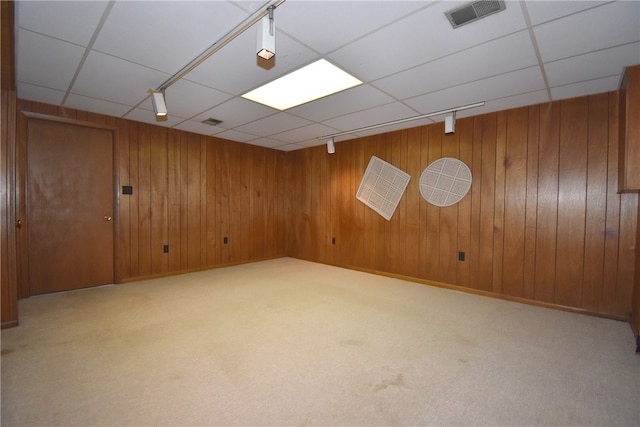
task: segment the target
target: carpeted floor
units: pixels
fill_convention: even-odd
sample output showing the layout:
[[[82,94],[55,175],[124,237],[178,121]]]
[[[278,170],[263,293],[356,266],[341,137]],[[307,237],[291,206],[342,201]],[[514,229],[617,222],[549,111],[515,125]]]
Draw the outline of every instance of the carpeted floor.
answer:
[[[19,301],[20,327],[2,330],[2,426],[286,425],[599,425],[640,426],[640,357],[634,353],[634,337],[626,323],[477,296],[289,258],[274,260],[147,281],[41,296]]]

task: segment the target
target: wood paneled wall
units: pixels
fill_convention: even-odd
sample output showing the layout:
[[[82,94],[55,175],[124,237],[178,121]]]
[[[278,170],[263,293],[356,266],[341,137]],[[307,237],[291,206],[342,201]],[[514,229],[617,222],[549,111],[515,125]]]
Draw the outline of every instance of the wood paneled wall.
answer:
[[[194,134],[131,122],[118,126],[120,169],[120,186],[133,185],[133,196],[120,195],[119,238],[117,258],[121,279],[160,275],[284,256],[285,244],[284,180],[279,176],[284,169],[285,153]],[[162,251],[164,244],[169,244],[169,252],[165,255]]]
[[[18,110],[93,123],[114,128],[116,169],[114,174],[118,211],[115,216],[116,259],[115,272],[116,282],[122,282],[285,256],[285,232],[286,224],[285,195],[285,153],[147,124],[27,101],[19,101]],[[133,195],[122,194],[122,186],[133,186]],[[24,132],[25,120],[23,116],[18,122],[18,132]],[[164,245],[170,246],[167,254],[163,252]]]
[[[289,255],[304,259],[464,288],[477,292],[561,306],[622,319],[630,318],[636,258],[635,251],[638,229],[638,194],[617,194],[618,92],[604,94],[459,119],[455,135],[444,135],[442,123],[337,143],[335,155],[328,155],[324,146],[286,153],[100,115],[20,100],[17,109],[111,126],[115,131],[117,167],[114,176],[117,188],[131,184],[133,195],[118,194],[116,222],[116,279],[121,282]],[[407,171],[413,177],[391,221],[386,220],[354,198],[365,169],[373,154]],[[421,199],[418,180],[426,165],[444,156],[460,158],[472,169],[473,183],[470,193],[457,205],[440,209]],[[465,252],[465,261],[458,261],[458,252]],[[169,244],[169,253],[163,253],[163,246]]]
[[[27,111],[106,125],[115,129],[117,169],[114,173],[116,188],[133,185],[133,196],[117,194],[115,278],[121,282],[288,255],[331,264],[457,286],[503,296],[559,305],[624,319],[630,317],[634,282],[636,287],[634,329],[640,330],[640,252],[633,254],[640,239],[640,201],[637,194],[617,194],[618,180],[619,93],[610,93],[459,119],[456,134],[444,136],[442,123],[338,143],[335,155],[327,155],[324,146],[286,153],[80,111],[36,103],[16,101],[13,58],[13,2],[2,2],[2,64],[0,193],[2,326],[17,325],[17,283],[20,272],[16,265],[14,200],[20,195],[15,186],[13,158],[21,128],[15,126],[16,111]],[[370,156],[378,156],[408,172],[413,177],[393,218],[388,222],[354,198]],[[417,183],[426,165],[443,156],[460,158],[471,168],[474,181],[470,192],[459,204],[445,208],[434,207],[422,199]],[[457,261],[460,250],[466,253],[465,261]]]
[[[374,271],[483,291],[496,295],[568,307],[623,319],[629,319],[634,276],[638,207],[638,194],[617,194],[618,124],[618,92],[603,94],[458,119],[455,135],[444,135],[442,123],[337,143],[335,155],[328,155],[324,146],[288,153],[292,177],[290,196],[293,201],[288,253],[295,257],[347,267]],[[363,174],[372,155],[380,157],[410,174],[412,179],[392,219],[387,221],[354,198]],[[429,204],[419,194],[419,177],[427,165],[441,157],[458,157],[472,169],[473,184],[468,195],[458,204],[443,209]],[[465,252],[465,261],[458,261],[458,252]]]
[[[13,143],[10,128],[12,107],[15,103],[15,91],[3,87],[1,91],[0,106],[0,112],[2,124],[2,131],[0,147],[0,225],[1,229],[0,236],[0,270],[1,296],[1,319],[3,327],[15,326],[17,319],[17,283],[14,221],[11,208],[14,197],[12,157],[13,157]]]
[[[0,242],[0,265],[1,315],[2,327],[17,326],[17,280],[15,234],[15,220],[13,208],[15,197],[14,175],[15,129],[15,119],[16,98],[13,49],[14,43],[13,25],[14,13],[14,2],[0,2],[0,41],[1,45],[0,100]]]

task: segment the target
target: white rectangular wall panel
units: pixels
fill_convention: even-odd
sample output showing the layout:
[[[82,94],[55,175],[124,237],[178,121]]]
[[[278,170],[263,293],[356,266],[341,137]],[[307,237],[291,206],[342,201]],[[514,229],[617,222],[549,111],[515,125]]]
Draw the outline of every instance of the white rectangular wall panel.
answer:
[[[360,201],[374,210],[389,221],[393,215],[402,196],[410,180],[410,175],[394,166],[375,156],[372,156],[362,180],[356,196]]]

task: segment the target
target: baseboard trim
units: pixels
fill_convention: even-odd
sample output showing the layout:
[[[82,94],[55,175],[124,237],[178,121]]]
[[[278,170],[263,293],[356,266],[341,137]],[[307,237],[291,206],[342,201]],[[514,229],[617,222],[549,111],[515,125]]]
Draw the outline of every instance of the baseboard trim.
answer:
[[[488,297],[540,307],[582,314],[614,320],[628,322],[630,318],[595,312],[589,310],[553,303],[534,300],[526,298],[507,295],[494,292],[471,288],[439,282],[420,279],[391,273],[379,272],[373,274],[378,274],[431,286],[434,286],[447,289]]]
[[[12,320],[10,321],[2,322],[1,325],[1,329],[5,329],[15,327],[17,327],[19,323],[18,320]]]
[[[119,279],[115,284],[125,284],[145,280],[156,279],[166,277],[203,271],[227,267],[264,261],[286,257],[286,255],[278,255],[271,257],[259,258],[223,264],[206,266],[190,269],[186,269],[172,272],[168,272],[142,276],[131,277]]]
[[[463,292],[476,295],[493,298],[545,308],[577,313],[619,321],[629,322],[629,317],[618,316],[602,313],[595,312],[584,309],[546,302],[534,300],[526,298],[507,295],[494,292],[488,291],[440,282],[422,279],[404,275],[356,266],[334,264],[311,260],[306,261],[316,262],[337,267],[379,275],[436,287]]]

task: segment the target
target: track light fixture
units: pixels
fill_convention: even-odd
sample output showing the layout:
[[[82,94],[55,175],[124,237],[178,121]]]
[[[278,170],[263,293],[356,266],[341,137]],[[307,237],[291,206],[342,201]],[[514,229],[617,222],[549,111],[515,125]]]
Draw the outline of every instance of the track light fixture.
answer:
[[[331,154],[335,153],[335,145],[334,140],[333,138],[329,138],[327,141],[327,151],[330,155]]]
[[[453,111],[451,115],[445,117],[445,123],[444,121],[445,129],[445,134],[454,134],[455,132],[455,127],[456,111]]]
[[[275,25],[273,15],[275,7],[272,5],[267,8],[269,14],[265,16],[258,22],[257,31],[258,35],[257,46],[257,55],[265,60],[269,60],[275,56]]]
[[[152,102],[157,122],[158,121],[166,121],[168,117],[168,113],[165,98],[164,91],[151,91]]]
[[[391,121],[367,126],[317,137],[320,140],[332,140],[336,137],[351,134],[354,136],[359,132],[367,131],[375,129],[404,123],[420,119],[429,118],[429,117],[438,116],[449,113],[453,113],[451,117],[448,117],[444,120],[450,119],[452,124],[452,134],[455,126],[455,114],[457,111],[484,106],[486,102],[477,102],[479,103],[470,104],[450,109],[437,111],[430,113],[420,115]]]
[[[154,110],[158,111],[155,106],[156,100],[161,101],[165,111],[164,116],[156,114],[156,119],[160,121],[165,120],[167,116],[166,109],[166,105],[164,101],[164,96],[158,98],[154,93],[164,94],[164,90],[177,82],[211,56],[219,51],[227,45],[238,36],[258,22],[265,16],[269,14],[273,15],[273,10],[286,0],[269,0],[267,8],[260,8],[248,17],[224,36],[213,44],[206,50],[183,67],[154,90],[152,88],[148,91],[152,96],[152,102],[154,102]],[[136,104],[128,113],[139,107]],[[275,41],[272,52],[275,52]]]

